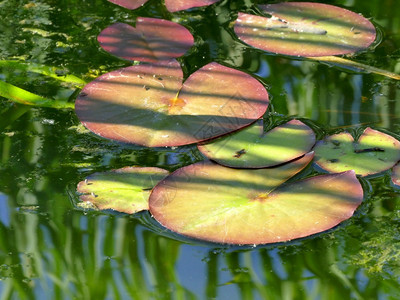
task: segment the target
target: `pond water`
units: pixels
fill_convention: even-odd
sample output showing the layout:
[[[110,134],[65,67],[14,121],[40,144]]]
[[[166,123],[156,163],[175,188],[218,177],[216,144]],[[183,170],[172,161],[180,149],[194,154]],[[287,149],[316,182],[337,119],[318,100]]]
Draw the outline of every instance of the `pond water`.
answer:
[[[251,247],[228,246],[194,241],[172,233],[157,225],[148,212],[131,215],[82,209],[77,204],[76,184],[91,173],[134,165],[157,167],[173,170],[204,159],[195,146],[155,149],[117,143],[96,136],[83,128],[73,110],[28,107],[0,99],[0,299],[9,299],[296,299],[400,299],[400,190],[390,184],[390,171],[361,180],[366,194],[363,203],[352,218],[332,230],[307,238],[274,245]],[[271,104],[265,117],[270,127],[291,117],[299,118],[315,129],[318,138],[345,128],[351,132],[359,132],[368,125],[400,138],[400,82],[379,75],[360,73],[330,65],[270,54],[245,46],[234,35],[228,24],[234,20],[239,9],[250,11],[255,0],[222,0],[216,5],[173,14],[167,12],[161,1],[151,0],[141,9],[130,11],[103,0],[76,1],[44,0],[0,0],[0,59],[14,59],[57,67],[62,74],[72,74],[89,81],[104,73],[130,64],[101,50],[96,40],[98,33],[109,25],[118,22],[133,23],[137,16],[154,17],[177,21],[190,29],[196,40],[196,46],[181,59],[186,76],[209,62],[214,61],[245,71],[260,80],[270,92]],[[370,18],[379,30],[379,39],[370,49],[350,58],[386,70],[400,72],[400,12],[394,0],[334,0],[319,1],[344,7]],[[46,97],[75,99],[79,90],[45,76],[10,68],[0,68],[0,79]]]

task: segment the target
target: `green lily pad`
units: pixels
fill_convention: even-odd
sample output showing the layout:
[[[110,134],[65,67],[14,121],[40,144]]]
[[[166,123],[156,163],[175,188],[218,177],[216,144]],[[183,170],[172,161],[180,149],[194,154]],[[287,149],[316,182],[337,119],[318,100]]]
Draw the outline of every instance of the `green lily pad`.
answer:
[[[100,210],[110,209],[125,213],[132,214],[144,210],[148,210],[148,200],[151,190],[157,183],[168,175],[168,171],[154,167],[127,167],[107,172],[94,173],[78,184],[77,191],[82,194],[79,198],[86,203],[90,203]]]
[[[98,40],[102,48],[108,52],[119,57],[129,60],[147,62],[156,62],[167,61],[173,58],[180,57],[192,47],[194,43],[193,35],[183,26],[173,22],[165,20],[152,18],[144,18],[137,18],[135,27],[122,23],[117,23],[110,26],[103,30],[98,36]]]
[[[150,211],[156,220],[169,229],[180,234],[194,238],[213,242],[235,244],[262,244],[282,242],[315,234],[329,229],[352,216],[354,211],[363,200],[363,190],[353,171],[337,174],[323,175],[288,184],[282,184],[288,179],[300,171],[312,160],[312,153],[298,160],[276,168],[264,169],[232,169],[208,161],[195,164],[179,169],[160,182],[153,190],[149,200]]]
[[[282,3],[263,5],[259,6],[262,11],[271,17],[266,17],[240,13],[233,28],[239,39],[251,46],[270,52],[296,56],[325,56],[352,53],[365,49],[375,40],[376,30],[371,22],[358,14],[342,8],[326,4],[303,2],[287,2]]]
[[[344,132],[330,136],[324,140],[318,142],[315,148],[315,160],[316,164],[326,171],[335,173],[350,170],[354,170],[358,175],[365,176],[375,174],[386,170],[394,166],[400,159],[400,142],[391,136],[370,128],[366,128],[363,133],[355,143],[354,138],[348,133]]]
[[[276,127],[264,134],[262,119],[259,121],[239,131],[217,139],[205,144],[198,145],[199,150],[206,156],[212,160],[220,164],[231,167],[240,168],[259,168],[275,166],[295,159],[307,153],[315,145],[315,135],[311,128],[300,121],[296,120],[292,120],[282,125]]]
[[[167,63],[159,64],[146,64],[134,66],[114,71],[103,75],[86,85],[76,100],[75,108],[78,117],[86,127],[102,137],[150,147],[176,146],[194,143],[232,132],[252,123],[264,114],[269,104],[268,94],[263,85],[251,76],[243,72],[214,63],[210,63],[194,73],[183,83],[183,76],[181,68],[177,61],[173,60]]]

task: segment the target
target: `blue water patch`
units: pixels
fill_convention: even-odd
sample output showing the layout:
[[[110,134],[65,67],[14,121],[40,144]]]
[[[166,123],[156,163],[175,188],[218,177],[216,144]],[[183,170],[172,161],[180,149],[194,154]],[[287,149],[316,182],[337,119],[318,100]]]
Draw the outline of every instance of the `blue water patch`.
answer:
[[[0,194],[0,222],[2,222],[5,226],[9,226],[10,224],[10,217],[8,205],[8,199],[6,195],[2,194]]]

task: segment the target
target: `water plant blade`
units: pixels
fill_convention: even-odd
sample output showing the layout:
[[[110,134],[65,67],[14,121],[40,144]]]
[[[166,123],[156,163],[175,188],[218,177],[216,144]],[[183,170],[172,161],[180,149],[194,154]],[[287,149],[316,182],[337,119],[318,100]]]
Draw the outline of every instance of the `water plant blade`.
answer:
[[[108,0],[108,1],[125,8],[133,10],[138,8],[144,5],[148,0]]]
[[[376,30],[371,22],[358,14],[342,8],[326,4],[303,2],[287,2],[274,4],[260,5],[261,11],[271,17],[266,17],[240,13],[234,27],[235,32],[242,41],[254,47],[270,52],[295,56],[328,56],[358,52],[369,47],[376,37]]]
[[[168,175],[168,171],[154,167],[126,167],[117,170],[95,173],[89,176],[78,184],[77,191],[82,194],[79,199],[85,202],[89,202],[97,208],[101,210],[110,209],[121,212],[131,214],[148,209],[148,200],[151,190],[157,183]]]
[[[198,146],[199,150],[206,156],[212,160],[220,164],[231,167],[240,168],[259,168],[275,166],[295,159],[303,155],[311,149],[315,143],[315,135],[311,128],[298,120],[292,120],[286,123],[276,127],[264,134],[262,120],[261,120],[239,131]]]
[[[26,62],[15,60],[0,60],[0,68],[5,68],[13,70],[21,70],[27,72],[31,72],[41,74],[52,78],[61,81],[77,85],[78,86],[82,86],[87,83],[84,80],[66,72],[65,70],[50,66],[38,64],[30,62]]]
[[[332,56],[324,56],[320,57],[306,57],[309,59],[318,61],[329,64],[330,65],[338,65],[336,66],[347,68],[355,71],[360,72],[372,73],[384,76],[392,79],[399,80],[400,80],[400,75],[395,73],[371,66],[357,62],[340,57]]]
[[[110,26],[103,30],[98,36],[98,40],[102,48],[108,52],[119,57],[129,60],[134,60],[146,62],[157,62],[164,61],[181,56],[191,47],[193,46],[194,40],[190,32],[183,26],[173,22],[161,19],[139,17],[136,21],[136,28],[124,23],[117,23]]]
[[[354,170],[359,175],[366,176],[378,173],[386,170],[394,166],[400,159],[400,142],[393,137],[384,133],[370,128],[366,128],[356,143],[351,134],[345,132],[333,135],[328,137],[322,141],[319,141],[315,147],[315,160],[316,164],[326,171],[335,173],[350,170]]]
[[[170,12],[174,12],[188,9],[192,8],[197,7],[207,6],[215,3],[219,1],[220,0],[165,0],[165,4],[167,8]]]
[[[68,108],[70,109],[74,107],[74,103],[69,103],[65,101],[55,100],[46,98],[30,92],[16,86],[0,80],[0,96],[16,102],[21,104],[35,106],[40,107],[63,108]]]
[[[220,243],[239,244],[263,244],[281,242],[307,236],[330,229],[351,216],[363,199],[363,191],[353,171],[339,174],[318,176],[290,184],[281,185],[289,178],[304,168],[312,158],[312,154],[308,154],[299,160],[276,168],[264,169],[232,169],[210,162],[202,162],[179,169],[163,180],[154,189],[149,200],[150,211],[158,222],[171,230],[193,238]]]
[[[183,75],[179,63],[174,60],[166,64],[144,64],[121,69],[101,76],[90,83],[83,89],[76,102],[76,113],[83,124],[97,134],[106,138],[152,147],[171,146],[176,146],[194,143],[229,133],[252,123],[264,114],[269,104],[268,94],[262,84],[248,74],[212,62],[193,73],[182,85]]]

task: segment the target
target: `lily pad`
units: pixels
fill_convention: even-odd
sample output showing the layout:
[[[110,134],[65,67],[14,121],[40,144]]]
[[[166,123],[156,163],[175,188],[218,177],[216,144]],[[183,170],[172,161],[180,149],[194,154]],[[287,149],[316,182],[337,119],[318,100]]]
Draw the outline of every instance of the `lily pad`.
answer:
[[[100,210],[111,209],[121,212],[132,214],[144,210],[148,210],[148,200],[151,190],[157,183],[168,175],[168,171],[154,167],[127,167],[107,172],[94,173],[78,184],[77,191],[82,194],[79,198],[85,202],[89,202]]]
[[[393,168],[391,178],[393,184],[399,186],[400,186],[400,163],[397,163]]]
[[[240,40],[256,48],[275,53],[297,56],[325,56],[352,53],[365,49],[375,40],[376,30],[371,22],[358,14],[342,8],[326,4],[303,2],[287,2],[282,3],[263,5],[259,6],[263,13],[271,17],[265,17],[242,13],[239,14],[234,26],[235,32]]]
[[[110,2],[119,5],[119,6],[133,10],[139,8],[139,7],[144,5],[148,0],[107,0]]]
[[[370,128],[366,128],[356,143],[351,134],[345,132],[333,135],[322,141],[318,142],[315,148],[315,160],[316,164],[326,171],[335,173],[353,169],[358,175],[365,176],[375,174],[386,170],[394,166],[400,159],[400,142],[391,136],[376,130]]]
[[[338,174],[317,176],[290,184],[282,184],[288,179],[303,169],[312,159],[313,154],[308,154],[301,159],[276,168],[264,169],[232,169],[210,162],[202,162],[179,169],[160,182],[153,190],[149,200],[150,211],[158,222],[172,231],[194,238],[213,242],[235,244],[262,244],[282,242],[315,234],[330,229],[350,217],[363,200],[363,190],[353,171]]]
[[[296,120],[292,120],[282,125],[276,127],[264,134],[262,119],[259,121],[239,131],[217,139],[205,144],[198,145],[199,150],[206,156],[212,160],[220,164],[231,167],[240,168],[259,168],[275,166],[295,159],[303,155],[311,149],[315,143],[315,135],[311,128],[300,121]]]
[[[167,8],[170,12],[174,12],[189,9],[191,8],[205,6],[210,5],[219,1],[220,0],[164,0]],[[136,9],[145,4],[148,0],[107,0],[124,8],[133,9],[131,10]]]
[[[215,3],[219,1],[220,0],[165,0],[165,4],[167,8],[170,12],[174,12],[188,9],[192,8],[197,7],[207,6]]]
[[[102,48],[108,52],[119,57],[129,60],[134,60],[146,62],[155,62],[164,61],[181,56],[193,46],[194,40],[190,32],[183,26],[170,21],[159,19],[138,17],[136,21],[136,28],[124,23],[117,23],[110,26],[103,30],[98,36],[98,40]]]
[[[252,123],[264,114],[269,104],[268,94],[262,84],[246,73],[211,62],[194,73],[182,84],[183,76],[179,63],[174,60],[166,64],[146,64],[133,66],[108,73],[101,76],[85,86],[78,98],[75,107],[77,115],[83,124],[95,133],[109,139],[152,147],[171,146],[176,146],[194,143],[232,132]]]

